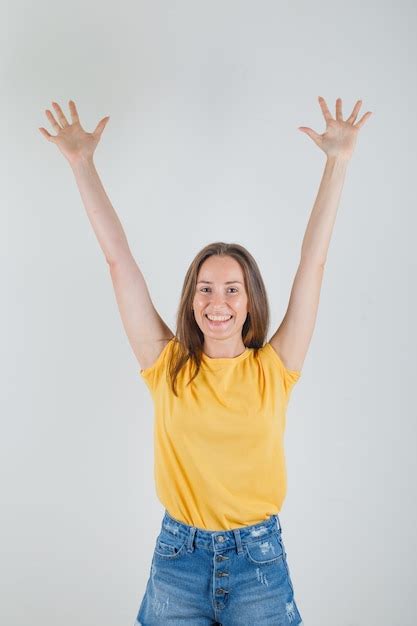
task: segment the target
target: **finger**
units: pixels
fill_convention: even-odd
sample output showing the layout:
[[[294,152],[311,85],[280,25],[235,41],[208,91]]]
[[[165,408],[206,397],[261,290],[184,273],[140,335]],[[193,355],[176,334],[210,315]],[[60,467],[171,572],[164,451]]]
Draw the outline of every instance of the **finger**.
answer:
[[[372,112],[369,112],[368,110],[368,112],[364,114],[357,124],[354,125],[354,127],[360,129],[363,125],[366,120],[372,115]]]
[[[69,126],[69,124],[59,104],[55,102],[51,102],[57,114],[57,116],[63,128]]]
[[[321,140],[321,135],[317,133],[312,129],[308,127],[299,127],[299,130],[303,132],[309,136],[318,145],[320,144]]]
[[[53,128],[57,133],[61,130],[62,130],[61,126],[58,124],[54,117],[52,113],[48,108],[45,112]]]
[[[343,121],[342,108],[342,100],[341,98],[337,98],[336,103],[336,120],[341,121]]]
[[[97,125],[93,133],[93,134],[98,136],[99,137],[100,137],[109,119],[109,116],[106,117],[101,119],[99,123]]]
[[[359,110],[362,104],[362,100],[358,100],[355,105],[354,109],[353,109],[351,114],[347,120],[346,121],[347,123],[351,123],[353,124],[356,120]]]
[[[54,142],[55,138],[55,136],[51,135],[45,128],[41,127],[39,129],[43,136],[48,140]]]
[[[319,96],[318,98],[324,117],[326,121],[327,122],[333,119],[328,108],[326,103],[323,97]]]
[[[74,101],[73,100],[69,100],[69,106],[72,122],[75,123],[79,122],[79,118],[77,109]]]

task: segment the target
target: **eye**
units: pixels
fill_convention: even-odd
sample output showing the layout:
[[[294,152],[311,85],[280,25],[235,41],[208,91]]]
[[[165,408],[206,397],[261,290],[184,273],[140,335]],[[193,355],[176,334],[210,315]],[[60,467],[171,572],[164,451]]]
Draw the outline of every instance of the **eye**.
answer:
[[[204,292],[205,289],[211,289],[207,287],[204,287],[199,290],[203,292]],[[235,292],[239,290],[238,289],[233,287],[229,288],[232,289],[235,291]]]

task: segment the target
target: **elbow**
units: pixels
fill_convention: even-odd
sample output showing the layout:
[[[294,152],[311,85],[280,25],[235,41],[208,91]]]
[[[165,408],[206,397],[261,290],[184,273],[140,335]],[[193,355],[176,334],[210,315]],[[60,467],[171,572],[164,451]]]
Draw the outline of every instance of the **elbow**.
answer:
[[[300,266],[303,267],[316,267],[322,270],[324,270],[326,262],[326,259],[309,256],[301,256],[300,262]]]

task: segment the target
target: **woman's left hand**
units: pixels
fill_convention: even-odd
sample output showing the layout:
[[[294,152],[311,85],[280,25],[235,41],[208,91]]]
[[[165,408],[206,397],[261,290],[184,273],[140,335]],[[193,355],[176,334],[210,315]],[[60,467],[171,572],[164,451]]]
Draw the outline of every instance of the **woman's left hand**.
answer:
[[[326,123],[326,131],[320,135],[310,128],[306,127],[299,127],[299,130],[305,133],[326,153],[327,157],[339,157],[350,160],[356,143],[358,132],[366,120],[371,116],[372,112],[365,113],[359,121],[355,123],[362,101],[358,99],[351,114],[347,120],[343,122],[342,113],[342,101],[340,97],[336,101],[336,119],[333,118],[324,99],[319,96],[318,98]]]

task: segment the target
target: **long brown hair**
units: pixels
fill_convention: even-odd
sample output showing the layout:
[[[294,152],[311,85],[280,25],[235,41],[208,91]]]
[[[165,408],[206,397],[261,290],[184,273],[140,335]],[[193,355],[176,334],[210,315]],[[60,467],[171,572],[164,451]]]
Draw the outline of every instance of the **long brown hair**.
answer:
[[[180,371],[190,358],[196,370],[187,385],[196,377],[200,369],[204,342],[204,336],[194,317],[193,306],[198,274],[201,266],[207,258],[213,255],[232,257],[239,263],[243,271],[245,287],[248,299],[248,314],[242,329],[242,339],[245,346],[256,350],[264,345],[270,321],[270,313],[269,304],[265,287],[259,268],[253,256],[242,245],[235,243],[214,242],[204,247],[195,257],[189,267],[184,280],[180,301],[177,313],[176,332],[173,340],[175,345],[167,368],[173,393],[178,397],[176,390],[176,380]]]

